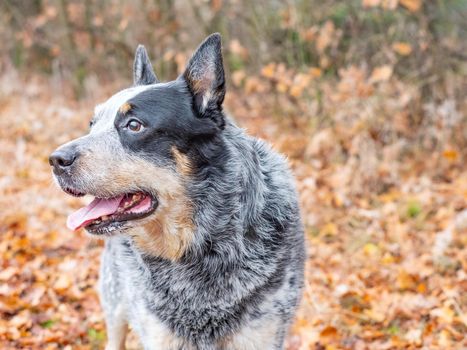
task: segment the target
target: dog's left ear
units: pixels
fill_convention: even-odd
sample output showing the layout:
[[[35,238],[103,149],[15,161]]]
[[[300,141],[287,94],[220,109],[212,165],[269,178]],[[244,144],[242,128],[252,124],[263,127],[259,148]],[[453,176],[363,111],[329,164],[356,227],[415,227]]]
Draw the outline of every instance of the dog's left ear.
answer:
[[[133,73],[134,85],[147,85],[151,84],[160,83],[154,72],[146,50],[143,45],[138,45],[136,50],[133,68]]]
[[[181,78],[185,80],[192,95],[194,108],[199,117],[209,117],[222,129],[224,126],[224,118],[222,112],[222,105],[225,94],[225,83],[220,34],[216,33],[206,38],[204,42],[199,47],[190,60]]]

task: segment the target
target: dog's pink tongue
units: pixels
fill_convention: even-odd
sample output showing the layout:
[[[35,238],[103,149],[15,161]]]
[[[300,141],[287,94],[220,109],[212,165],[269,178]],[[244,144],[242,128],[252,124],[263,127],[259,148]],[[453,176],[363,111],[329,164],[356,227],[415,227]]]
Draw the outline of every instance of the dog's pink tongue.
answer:
[[[123,199],[124,195],[110,199],[103,199],[95,198],[91,203],[68,216],[67,221],[67,227],[72,230],[76,230],[84,226],[88,223],[102,216],[112,214],[116,212],[122,199]]]

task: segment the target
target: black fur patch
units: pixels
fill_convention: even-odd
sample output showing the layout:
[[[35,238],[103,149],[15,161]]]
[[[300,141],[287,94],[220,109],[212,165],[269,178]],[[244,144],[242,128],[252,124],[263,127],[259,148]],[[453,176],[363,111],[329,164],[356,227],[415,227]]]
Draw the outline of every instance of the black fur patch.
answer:
[[[174,146],[193,157],[194,164],[201,161],[205,152],[210,150],[204,146],[213,139],[220,130],[210,118],[200,118],[193,113],[192,105],[192,97],[182,80],[168,84],[158,84],[132,98],[127,102],[132,106],[126,113],[118,112],[114,122],[114,125],[118,131],[122,145],[130,152],[141,153],[147,157],[155,160],[159,163],[164,163],[172,158],[170,150]],[[132,118],[141,122],[145,128],[140,132],[134,133],[125,127]]]

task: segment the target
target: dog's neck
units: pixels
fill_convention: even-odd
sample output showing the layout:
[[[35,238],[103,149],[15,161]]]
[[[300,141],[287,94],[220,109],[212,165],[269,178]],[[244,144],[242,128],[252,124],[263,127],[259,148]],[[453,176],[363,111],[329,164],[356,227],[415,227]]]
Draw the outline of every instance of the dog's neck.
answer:
[[[261,141],[248,137],[243,131],[231,123],[227,123],[224,133],[231,135],[221,139],[218,146],[223,148],[221,155],[198,174],[197,180],[190,183],[189,188],[190,197],[194,200],[194,218],[196,241],[198,243],[189,246],[183,258],[189,261],[200,259],[205,259],[207,255],[213,260],[217,260],[219,264],[226,267],[239,261],[239,255],[247,253],[251,249],[261,249],[265,239],[270,239],[269,231],[277,230],[271,219],[269,223],[264,215],[268,194],[271,190],[268,182],[270,169],[265,169],[262,150],[263,145]],[[252,229],[260,226],[264,231]]]

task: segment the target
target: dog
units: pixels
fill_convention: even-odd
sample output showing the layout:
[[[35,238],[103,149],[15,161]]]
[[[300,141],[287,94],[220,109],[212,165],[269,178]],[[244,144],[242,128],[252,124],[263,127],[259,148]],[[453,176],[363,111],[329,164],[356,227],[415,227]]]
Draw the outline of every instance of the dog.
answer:
[[[84,228],[91,236],[105,238],[105,246],[102,256],[99,284],[100,297],[105,316],[108,339],[106,350],[124,349],[128,324],[138,334],[144,349],[182,350],[254,350],[283,349],[286,334],[302,294],[305,254],[304,237],[294,180],[284,157],[274,152],[265,142],[249,136],[230,119],[223,110],[225,82],[220,35],[216,33],[206,38],[190,59],[183,74],[173,81],[160,83],[154,72],[145,48],[140,45],[136,51],[133,70],[134,85],[117,93],[95,109],[88,134],[61,146],[52,153],[49,160],[56,182],[67,193],[74,196],[93,195],[95,200],[68,217],[67,226],[73,230]]]

